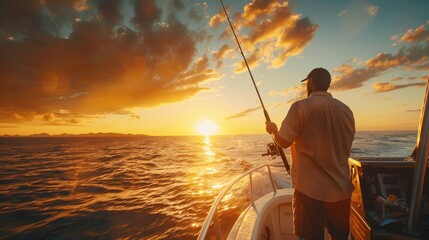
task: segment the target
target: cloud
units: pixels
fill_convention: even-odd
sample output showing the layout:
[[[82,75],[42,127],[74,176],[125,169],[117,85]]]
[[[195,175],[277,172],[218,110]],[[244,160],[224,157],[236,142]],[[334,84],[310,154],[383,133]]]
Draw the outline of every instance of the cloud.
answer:
[[[227,20],[224,12],[222,8],[212,17],[211,18],[209,22],[209,26],[216,28],[220,26],[221,24]],[[227,13],[229,10],[229,8],[227,8]]]
[[[429,43],[421,40],[424,40],[422,28],[423,25],[414,30],[412,29],[401,35],[395,35],[394,39],[415,39],[412,41],[407,41],[408,44],[398,49],[396,53],[380,53],[364,62],[361,61],[356,57],[352,59],[351,63],[345,63],[333,69],[332,74],[332,80],[330,90],[335,91],[343,91],[362,87],[367,82],[375,78],[380,76],[390,70],[398,68],[402,68],[406,70],[429,70]],[[419,82],[415,82],[403,84],[394,84],[387,82],[380,82],[373,85],[376,93],[381,93],[414,86],[420,87],[425,85],[425,83]],[[305,88],[297,90],[297,95],[288,101],[289,104],[305,97],[306,93]],[[407,81],[421,80],[425,81],[428,76],[408,76]],[[271,96],[290,93],[290,89],[286,89],[281,92],[275,91],[270,92]],[[396,77],[391,79],[391,82],[397,82],[403,80],[403,77]]]
[[[225,117],[225,120],[229,120],[237,118],[239,118],[247,116],[251,113],[260,109],[262,108],[260,107],[255,107],[257,108],[253,108],[247,109],[241,112]]]
[[[299,92],[303,90],[303,87],[300,85],[296,86],[294,86],[290,88],[287,88],[281,91],[273,91],[269,92],[269,96],[276,96],[283,95],[287,95],[292,92]]]
[[[348,10],[344,10],[340,11],[337,15],[339,16],[342,16],[346,14],[347,14]]]
[[[140,116],[135,114],[130,114],[132,115],[129,115],[131,120],[135,120],[138,119],[136,120],[140,119]]]
[[[79,118],[84,116],[80,116],[76,115],[74,116],[67,111],[65,110],[61,110],[57,111],[49,112],[48,113],[41,115],[37,115],[35,112],[33,117],[37,120],[38,118],[43,122],[40,122],[44,125],[61,126],[65,126],[76,125],[80,123],[81,121]]]
[[[378,12],[379,7],[372,4],[369,4],[365,9],[366,12],[371,16],[376,16]]]
[[[353,0],[347,4],[343,10],[338,14],[341,28],[344,34],[351,37],[359,35],[359,33],[363,32],[371,23],[377,14],[378,12],[378,7],[372,4],[368,4],[369,1]]]
[[[80,122],[78,119],[72,118],[67,121],[71,124],[79,124]]]
[[[47,122],[49,122],[55,120],[55,114],[53,113],[48,113],[44,115],[43,116],[43,120]]]
[[[287,1],[277,1],[273,0],[263,1],[254,0],[244,6],[243,11],[232,14],[232,22],[242,45],[250,67],[254,68],[264,63],[269,67],[276,68],[283,66],[288,58],[299,55],[311,41],[314,36],[318,26],[311,22],[310,18],[301,18],[301,15],[293,12],[289,6]],[[234,64],[234,72],[239,73],[247,70],[243,62]],[[218,26],[222,13],[218,12],[212,19],[212,26]],[[232,30],[228,29],[220,35],[220,39],[224,39],[227,33]]]
[[[217,62],[217,67],[220,68],[223,64],[223,60],[227,54],[231,52],[231,49],[229,45],[227,44],[223,44],[219,50],[214,52],[212,54],[214,58]]]
[[[132,107],[151,107],[163,104],[185,100],[206,89],[205,83],[221,78],[220,74],[210,67],[208,56],[197,57],[197,46],[204,41],[204,32],[186,26],[182,21],[194,21],[191,17],[179,20],[174,13],[184,10],[181,1],[176,0],[168,7],[161,7],[158,1],[135,1],[131,2],[113,1],[93,1],[67,0],[61,1],[48,0],[11,1],[2,1],[2,13],[0,17],[0,121],[30,121],[36,118],[51,122],[54,115],[56,120],[77,123],[79,118],[107,113],[113,113]],[[57,114],[64,110],[68,114]]]
[[[0,128],[16,128],[19,126],[2,125],[0,125]]]
[[[269,94],[270,96],[287,95],[293,92],[297,92],[296,93],[293,97],[289,99],[285,102],[274,104],[274,106],[281,106],[285,104],[291,104],[295,102],[303,99],[307,97],[307,91],[305,83],[300,85],[298,85],[291,88],[287,88],[279,92],[280,91],[271,91]]]
[[[369,80],[374,77],[379,75],[379,72],[373,69],[369,68],[355,68],[351,65],[341,65],[333,70],[334,74],[335,74],[332,80],[330,89],[339,91],[343,90],[347,90],[357,88],[363,86],[363,83]]]
[[[292,98],[287,101],[288,104],[291,104],[295,102],[303,99],[309,96],[307,96],[307,91],[305,86],[301,85],[300,86],[298,90],[296,95]]]
[[[415,29],[408,29],[406,33],[398,40],[401,42],[412,43],[416,42],[423,41],[429,42],[429,31],[427,28],[429,27],[429,23],[425,23],[427,24],[422,25]]]
[[[173,0],[172,2],[172,6],[177,10],[181,10],[185,9],[185,6],[181,0]]]
[[[429,69],[429,63],[428,59],[429,53],[429,46],[428,42],[423,44],[414,44],[409,46],[401,47],[395,54],[387,53],[381,53],[365,62],[363,67],[355,67],[348,64],[344,64],[334,69],[334,76],[331,85],[331,90],[347,90],[357,88],[363,86],[364,83],[384,73],[389,70],[401,67],[408,70],[414,70]]]
[[[409,110],[404,111],[406,112],[421,112],[421,110],[419,109],[411,109]]]
[[[375,93],[382,93],[392,91],[399,89],[414,86],[423,87],[427,84],[425,83],[419,83],[401,84],[395,85],[388,82],[380,82],[374,84]]]

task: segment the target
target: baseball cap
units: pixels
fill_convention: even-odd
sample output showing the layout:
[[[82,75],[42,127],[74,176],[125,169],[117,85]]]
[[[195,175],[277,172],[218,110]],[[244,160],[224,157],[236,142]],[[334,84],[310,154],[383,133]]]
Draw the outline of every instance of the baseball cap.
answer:
[[[301,80],[301,82],[307,81],[310,78],[314,79],[312,80],[319,83],[323,85],[329,85],[331,81],[331,76],[329,72],[325,69],[320,67],[312,70],[305,79]]]

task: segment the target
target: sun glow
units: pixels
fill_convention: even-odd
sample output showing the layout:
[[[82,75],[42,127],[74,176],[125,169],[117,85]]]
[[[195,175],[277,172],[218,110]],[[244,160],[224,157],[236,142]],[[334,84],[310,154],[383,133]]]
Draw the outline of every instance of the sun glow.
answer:
[[[218,130],[218,126],[213,122],[209,120],[205,120],[201,122],[196,126],[196,128],[197,132],[201,135],[208,136],[215,134]]]

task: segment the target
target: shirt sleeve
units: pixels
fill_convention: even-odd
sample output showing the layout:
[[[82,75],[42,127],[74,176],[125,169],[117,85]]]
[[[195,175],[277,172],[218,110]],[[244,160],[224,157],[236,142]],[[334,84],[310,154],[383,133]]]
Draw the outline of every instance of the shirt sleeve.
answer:
[[[298,102],[294,102],[296,103],[293,103],[281,125],[280,129],[278,133],[281,138],[291,143],[295,142],[295,141],[301,134],[303,123],[303,115],[300,110]]]

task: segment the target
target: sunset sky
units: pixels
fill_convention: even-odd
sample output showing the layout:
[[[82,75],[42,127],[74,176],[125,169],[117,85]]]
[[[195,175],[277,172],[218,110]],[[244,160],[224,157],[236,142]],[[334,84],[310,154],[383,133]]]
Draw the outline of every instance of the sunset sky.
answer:
[[[0,134],[69,133],[110,132],[158,135],[195,135],[203,122],[213,124],[217,134],[249,134],[265,132],[265,121],[257,96],[243,62],[219,1],[167,0],[116,1],[86,0],[36,0],[20,1],[10,0],[1,2],[0,13]],[[224,0],[265,104],[272,120],[280,125],[292,102],[305,97],[305,85],[300,82],[314,67],[323,67],[329,70],[333,78],[330,91],[334,96],[349,105],[355,116],[357,130],[417,130],[424,89],[429,71],[429,0],[354,1],[274,0]]]

